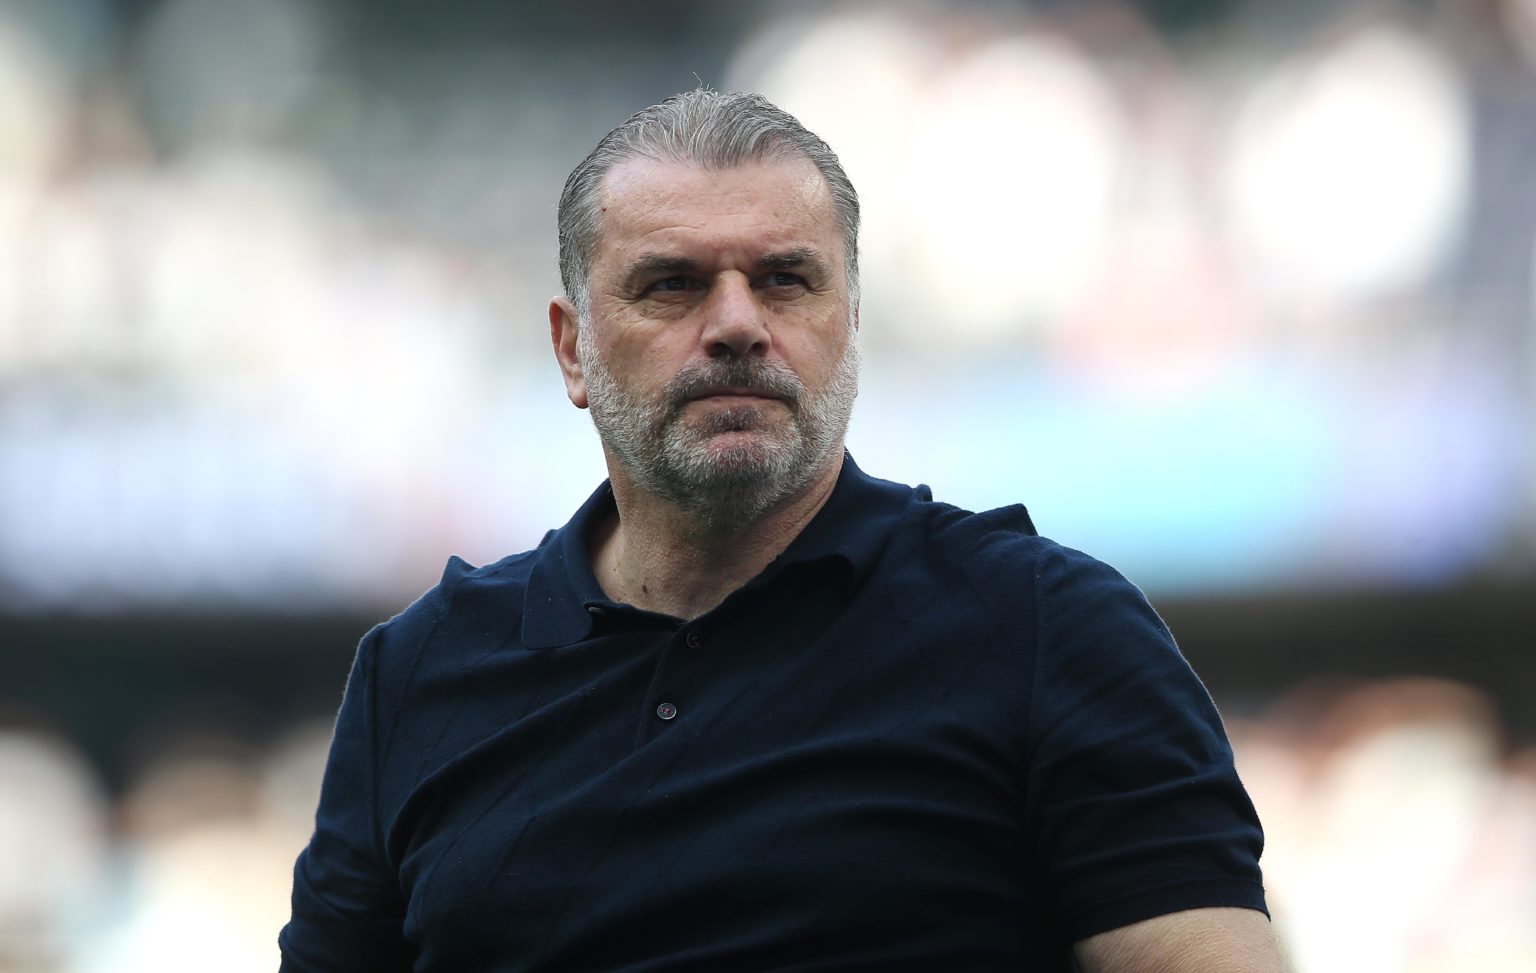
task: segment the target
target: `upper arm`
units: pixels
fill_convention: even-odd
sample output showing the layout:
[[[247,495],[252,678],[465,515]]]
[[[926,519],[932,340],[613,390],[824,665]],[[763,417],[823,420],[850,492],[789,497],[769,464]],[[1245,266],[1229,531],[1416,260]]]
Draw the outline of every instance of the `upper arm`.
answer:
[[[413,952],[403,940],[404,903],[396,879],[380,848],[375,815],[376,701],[372,656],[383,628],[375,628],[360,645],[333,734],[313,836],[295,865],[291,919],[279,936],[284,972],[408,970]]]
[[[1083,973],[1286,973],[1287,967],[1267,916],[1258,911],[1242,908],[1202,908],[1163,915],[1092,936],[1074,944],[1074,955]]]
[[[1263,832],[1236,772],[1219,715],[1209,696],[1140,592],[1110,568],[1076,553],[1065,551],[1041,562],[1037,584],[1038,650],[1030,706],[1029,790],[1026,808],[1039,883],[1051,891],[1053,912],[1071,940],[1083,940],[1105,931],[1130,929],[1149,917],[1216,908],[1238,908],[1264,921],[1262,880],[1258,865]]]

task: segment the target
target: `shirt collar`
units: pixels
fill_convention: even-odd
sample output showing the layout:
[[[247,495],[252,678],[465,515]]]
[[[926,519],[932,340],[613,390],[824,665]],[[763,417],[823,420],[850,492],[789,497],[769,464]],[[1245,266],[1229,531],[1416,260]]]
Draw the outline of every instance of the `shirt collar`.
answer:
[[[868,476],[855,463],[846,451],[837,483],[827,503],[781,555],[745,587],[762,587],[793,566],[815,562],[840,563],[851,591],[866,579],[901,515],[912,502],[932,499],[927,487],[914,488]],[[618,608],[603,592],[595,577],[586,542],[593,525],[616,509],[611,487],[605,480],[562,528],[548,533],[536,552],[526,590],[521,637],[527,648],[546,648],[574,643],[591,636],[595,614]]]
[[[845,451],[842,468],[834,491],[824,506],[781,555],[746,587],[764,585],[789,567],[824,560],[836,560],[846,566],[850,590],[860,585],[870,572],[902,514],[914,500],[926,501],[932,498],[927,486],[912,487],[871,477],[859,468],[850,454]]]

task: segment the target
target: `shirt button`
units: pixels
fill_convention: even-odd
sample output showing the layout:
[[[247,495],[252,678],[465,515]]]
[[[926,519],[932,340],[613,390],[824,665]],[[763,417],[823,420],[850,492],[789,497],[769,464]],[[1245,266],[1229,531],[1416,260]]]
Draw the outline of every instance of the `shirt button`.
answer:
[[[685,636],[685,644],[690,648],[698,648],[702,641],[700,633],[697,629],[689,629]]]
[[[667,702],[663,702],[657,706],[656,711],[657,716],[663,720],[671,720],[676,716],[678,711],[675,705]]]

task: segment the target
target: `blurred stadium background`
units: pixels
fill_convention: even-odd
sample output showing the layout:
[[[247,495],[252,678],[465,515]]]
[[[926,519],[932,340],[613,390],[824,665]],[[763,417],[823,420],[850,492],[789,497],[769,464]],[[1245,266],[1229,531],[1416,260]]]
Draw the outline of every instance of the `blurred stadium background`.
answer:
[[[594,435],[564,398],[548,349],[543,305],[555,290],[554,203],[567,169],[628,112],[695,83],[764,91],[834,143],[864,197],[864,387],[850,446],[864,468],[975,508],[1023,500],[1045,533],[1115,563],[1153,597],[1222,706],[1270,837],[1265,862],[1276,917],[1299,973],[1536,970],[1536,0],[899,2],[404,2],[388,0],[0,0],[0,973],[274,970],[292,860],[306,838],[329,728],[356,638],[433,582],[450,552],[481,563],[527,547],[564,520],[603,475]]]

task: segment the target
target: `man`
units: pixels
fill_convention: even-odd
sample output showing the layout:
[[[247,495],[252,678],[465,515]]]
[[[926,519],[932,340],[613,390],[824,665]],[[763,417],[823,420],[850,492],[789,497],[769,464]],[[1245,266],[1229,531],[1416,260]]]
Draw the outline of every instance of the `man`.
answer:
[[[828,146],[762,98],[698,90],[640,112],[607,136],[569,177],[559,210],[563,294],[549,305],[552,342],[572,404],[592,411],[611,479],[537,549],[480,569],[452,559],[439,586],[363,639],[338,720],[313,839],[296,864],[292,920],[281,935],[285,970],[908,970],[1272,971],[1282,969],[1268,927],[1257,861],[1262,838],[1209,698],[1138,591],[1106,566],[1037,537],[1021,507],[973,515],[861,472],[842,448],[858,377],[857,196]]]

